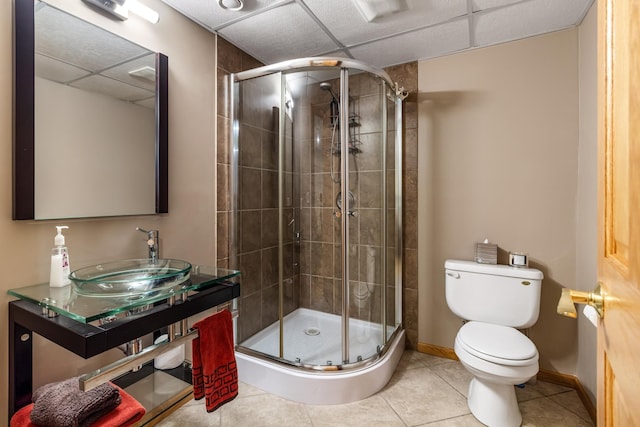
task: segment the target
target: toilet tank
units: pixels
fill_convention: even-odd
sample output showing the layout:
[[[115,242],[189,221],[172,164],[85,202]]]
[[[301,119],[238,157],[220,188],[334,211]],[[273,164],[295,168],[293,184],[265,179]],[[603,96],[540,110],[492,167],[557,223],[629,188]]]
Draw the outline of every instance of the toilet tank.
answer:
[[[538,320],[543,275],[541,271],[531,268],[512,267],[504,265],[482,264],[470,261],[446,260],[445,268],[446,301],[452,312],[463,319],[479,321],[523,329],[532,326]]]

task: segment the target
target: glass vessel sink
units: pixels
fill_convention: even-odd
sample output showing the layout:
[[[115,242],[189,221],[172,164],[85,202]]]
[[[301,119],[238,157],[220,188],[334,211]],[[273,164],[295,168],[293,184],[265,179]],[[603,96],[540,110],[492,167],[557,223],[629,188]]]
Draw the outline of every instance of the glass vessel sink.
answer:
[[[193,265],[185,261],[170,259],[159,259],[152,263],[150,259],[130,259],[91,266],[79,269],[72,272],[69,277],[77,294],[85,296],[102,297],[114,297],[140,295],[163,292],[188,280]]]

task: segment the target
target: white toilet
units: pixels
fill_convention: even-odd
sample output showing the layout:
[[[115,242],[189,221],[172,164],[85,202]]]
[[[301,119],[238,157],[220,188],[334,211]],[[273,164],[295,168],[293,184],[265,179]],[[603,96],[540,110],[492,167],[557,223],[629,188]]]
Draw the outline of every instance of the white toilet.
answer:
[[[451,311],[468,322],[463,325],[456,336],[454,349],[463,366],[474,376],[469,386],[467,402],[470,410],[479,421],[491,427],[512,427],[521,425],[522,418],[517,401],[514,386],[526,382],[538,373],[538,352],[533,342],[518,330],[532,326],[538,319],[543,274],[540,270],[502,265],[479,264],[469,261],[447,260],[445,264],[446,300]]]

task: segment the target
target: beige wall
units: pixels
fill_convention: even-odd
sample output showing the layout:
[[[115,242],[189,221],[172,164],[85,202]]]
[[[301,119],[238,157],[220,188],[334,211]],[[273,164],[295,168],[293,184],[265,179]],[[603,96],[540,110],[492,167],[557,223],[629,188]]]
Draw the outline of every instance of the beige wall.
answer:
[[[461,321],[450,312],[445,301],[443,263],[446,258],[473,259],[474,242],[487,238],[500,246],[499,263],[506,263],[505,252],[522,251],[529,253],[531,266],[544,271],[544,278],[539,321],[529,332],[540,351],[540,367],[575,375],[577,359],[577,322],[555,314],[561,287],[575,288],[576,284],[576,203],[578,179],[578,29],[564,31],[419,62],[419,342],[451,348]]]
[[[541,351],[543,367],[574,374],[576,361],[575,322],[555,317],[555,306],[560,286],[572,287],[589,261],[577,252],[576,227],[576,186],[588,190],[588,184],[578,179],[577,33],[576,29],[419,63],[419,182],[420,194],[419,231],[420,259],[409,264],[420,264],[418,341],[451,347],[460,321],[450,313],[444,301],[442,263],[446,257],[472,258],[474,242],[487,236],[506,250],[529,251],[533,265],[543,270],[546,276],[540,322],[532,329],[532,336]],[[133,229],[137,226],[160,229],[162,256],[187,259],[195,263],[214,264],[216,248],[216,119],[215,39],[212,34],[191,23],[158,0],[144,1],[160,12],[162,20],[155,27],[134,17],[125,22],[115,21],[94,12],[82,2],[54,1],[56,5],[88,20],[169,56],[170,162],[170,211],[169,215],[64,221],[70,228],[67,239],[73,268],[101,261],[146,255],[144,237]],[[5,290],[48,280],[49,254],[57,222],[11,221],[12,37],[12,2],[0,2],[0,112],[0,235],[4,240],[0,265],[6,276],[1,289],[0,316],[7,323]],[[75,375],[103,362],[92,359],[87,361],[41,339],[35,339],[35,385]],[[7,350],[0,352],[0,366],[8,366]],[[0,387],[0,402],[7,401],[7,387]],[[8,384],[6,369],[0,371],[0,384]],[[589,168],[589,158],[580,157],[580,168]],[[0,420],[6,420],[6,405],[0,405]],[[248,66],[223,67],[230,70],[258,65],[247,59]],[[217,156],[228,157],[223,146]],[[229,126],[218,127],[226,135]],[[224,262],[225,251],[218,257]],[[6,326],[0,334],[7,336]]]
[[[35,166],[35,217],[41,219],[108,216],[128,214],[151,214],[155,212],[155,114],[153,109],[100,94],[36,77],[35,128],[36,139]],[[83,158],[82,162],[73,161],[79,156]],[[64,182],[64,191],[60,190],[60,184]],[[95,198],[96,193],[103,197]]]
[[[170,162],[169,215],[64,221],[70,228],[66,234],[73,269],[101,261],[146,256],[145,238],[135,227],[160,229],[161,256],[185,259],[194,263],[215,264],[215,135],[216,131],[215,110],[215,36],[189,21],[158,0],[143,1],[160,12],[161,21],[155,26],[133,16],[125,22],[108,19],[79,1],[56,0],[51,2],[113,32],[118,33],[148,48],[161,51],[169,57],[169,148]],[[50,256],[56,221],[12,221],[11,182],[12,158],[12,42],[13,2],[0,2],[0,235],[4,241],[0,253],[0,268],[5,278],[0,286],[0,336],[7,337],[7,289],[48,281]],[[83,372],[100,362],[93,359],[85,360],[41,339],[34,341],[34,386]],[[0,424],[4,424],[7,417],[8,356],[5,344],[0,352],[0,404]]]
[[[597,76],[597,4],[594,4],[580,26],[578,32],[579,54],[579,132],[578,177],[576,224],[576,288],[587,292],[593,289],[597,280]],[[583,315],[578,318],[578,357],[576,374],[589,393],[592,401],[596,402],[597,386],[596,376],[597,358],[597,331]]]

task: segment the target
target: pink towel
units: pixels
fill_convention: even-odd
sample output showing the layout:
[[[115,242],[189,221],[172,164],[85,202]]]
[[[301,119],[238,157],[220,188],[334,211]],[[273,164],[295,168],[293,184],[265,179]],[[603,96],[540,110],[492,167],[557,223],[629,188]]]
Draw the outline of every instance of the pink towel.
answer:
[[[234,350],[232,315],[228,310],[223,310],[198,322],[192,326],[198,330],[198,337],[192,341],[192,375],[194,391],[194,396],[196,400],[206,397],[206,408],[208,412],[212,412],[224,404],[234,399],[238,393],[238,383],[237,368]]]

